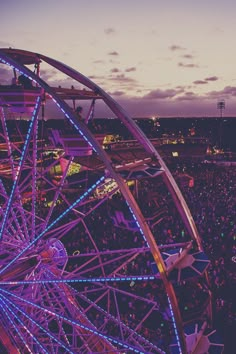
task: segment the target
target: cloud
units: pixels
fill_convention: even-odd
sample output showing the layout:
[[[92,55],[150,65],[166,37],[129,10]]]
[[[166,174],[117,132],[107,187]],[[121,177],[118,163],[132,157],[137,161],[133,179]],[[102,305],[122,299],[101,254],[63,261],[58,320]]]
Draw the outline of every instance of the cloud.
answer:
[[[120,83],[130,83],[137,84],[137,81],[124,75],[125,74],[120,74],[114,77],[110,77],[109,80],[114,81],[116,81]]]
[[[210,77],[208,77],[203,80],[196,80],[192,83],[196,85],[201,85],[208,84],[208,82],[213,81],[217,81],[218,79],[218,77],[214,76]]]
[[[217,76],[214,76],[210,77],[204,79],[207,81],[217,81],[219,78]]]
[[[207,84],[208,82],[204,80],[196,80],[192,83],[198,85]]]
[[[132,67],[128,68],[124,71],[127,72],[132,72],[136,71],[136,68],[135,67]]]
[[[191,63],[187,63],[187,64],[180,62],[178,64],[179,67],[192,68],[198,68],[198,65]]]
[[[178,51],[185,50],[185,48],[178,45],[172,45],[168,48],[172,51]]]
[[[109,52],[108,55],[113,56],[118,56],[119,55],[117,51],[111,51],[113,52]]]
[[[173,89],[169,89],[165,90],[156,89],[156,90],[151,91],[142,98],[149,99],[169,99],[174,97],[180,93],[183,92],[183,89],[179,89],[177,90]]]
[[[117,73],[121,71],[117,68],[114,68],[110,70],[110,72],[115,73]]]
[[[236,96],[236,87],[230,86],[226,86],[223,90],[210,92],[203,95],[199,95],[191,90],[185,92],[183,88],[179,90],[155,90],[150,92],[146,95],[141,97],[133,96],[129,96],[125,94],[126,90],[120,92],[115,90],[112,94],[117,101],[131,117],[146,117],[155,115],[162,117],[216,117],[218,113],[216,104],[218,100],[223,98],[222,96],[227,99],[226,106],[226,111],[228,116],[235,116]]]
[[[199,96],[193,92],[192,91],[190,92],[185,92],[184,95],[178,96],[176,99],[176,101],[193,101],[199,99]]]
[[[216,99],[220,98],[221,99],[222,97],[225,98],[235,97],[236,95],[236,87],[234,86],[226,86],[223,90],[217,91],[212,91],[208,93],[208,97],[210,98],[214,98]]]
[[[193,56],[190,54],[186,54],[181,56],[184,58],[189,59],[193,59]]]
[[[1,80],[0,84],[7,85],[11,84],[11,82],[9,82],[9,75],[11,75],[10,77],[10,81],[13,76],[13,74],[11,70],[8,66],[4,65],[1,65],[0,68],[0,76]],[[12,74],[9,73],[11,72]]]
[[[123,91],[122,91],[116,90],[118,91],[110,92],[108,93],[112,96],[116,96],[119,97],[127,94]]]
[[[94,80],[97,79],[95,80],[100,79],[104,79],[104,77],[103,76],[91,75],[87,77],[91,80]]]
[[[103,60],[94,60],[93,63],[96,64],[103,64],[106,62]]]
[[[221,99],[232,99],[236,97],[236,87],[234,86],[227,86],[223,89],[218,91],[211,91],[206,93],[202,95],[199,95],[191,91],[187,92],[186,92],[182,95],[175,98],[176,101],[182,101],[186,100],[187,101],[200,100],[200,102],[206,101],[206,100],[210,101],[214,100],[215,101]]]
[[[227,86],[222,90],[222,94],[230,95],[232,96],[236,96],[236,87],[228,86]]]
[[[104,28],[104,33],[108,35],[114,34],[115,33],[115,29],[110,27],[105,29]]]
[[[40,76],[41,76],[43,80],[48,81],[53,81],[57,82],[57,80],[55,80],[55,78],[58,73],[58,71],[54,69],[44,70],[43,68],[40,72]]]

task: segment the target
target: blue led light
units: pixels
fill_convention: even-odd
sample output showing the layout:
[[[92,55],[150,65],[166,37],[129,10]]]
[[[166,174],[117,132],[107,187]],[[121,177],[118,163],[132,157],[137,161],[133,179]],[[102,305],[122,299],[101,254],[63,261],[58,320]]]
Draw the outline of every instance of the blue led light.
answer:
[[[0,186],[2,190],[4,196],[7,200],[7,194],[5,188],[1,179],[0,180]],[[13,210],[14,220],[18,227],[20,234],[22,231],[20,229],[20,227],[17,219],[14,212]],[[13,228],[13,234],[11,234],[10,234],[9,230],[7,230],[8,236],[12,237],[14,236],[12,235],[16,233],[16,231],[12,224],[10,225],[11,227],[12,230]],[[19,239],[20,239],[18,235],[16,236],[18,240]],[[1,211],[3,214],[3,210],[1,207]]]
[[[2,280],[1,285],[20,285],[33,284],[64,283],[81,283],[102,282],[111,282],[136,281],[149,280],[153,280],[156,278],[153,276],[132,276],[130,277],[118,277],[96,278],[76,279],[47,279],[41,280],[43,279],[35,280],[15,281],[3,281]]]
[[[5,60],[0,57],[0,61],[5,64],[6,64],[12,68],[13,69],[17,70],[18,73],[23,75],[27,77],[32,81],[35,83],[37,83],[37,81],[31,77],[31,76],[24,73],[23,71],[16,67],[12,64]]]
[[[26,154],[29,143],[30,138],[35,121],[37,118],[37,116],[41,100],[41,97],[37,97],[36,104],[32,117],[26,137],[25,142],[25,143],[22,150],[22,154],[19,163],[16,173],[14,177],[14,180],[11,192],[4,215],[0,232],[0,240],[1,240],[5,227],[6,223],[10,210],[12,204],[15,191],[18,184],[18,178],[25,159]]]
[[[135,222],[139,229],[143,237],[143,238],[147,245],[148,245],[148,243],[146,239],[146,237],[136,217],[136,216],[133,211],[128,202],[127,200],[126,203],[135,221]]]
[[[12,157],[12,150],[9,138],[9,134],[6,122],[5,112],[3,108],[2,107],[2,112],[3,122],[2,120],[3,129],[5,136],[7,144],[8,150],[8,155],[10,156],[9,160],[10,160],[11,167],[13,176],[14,176],[14,165]],[[16,215],[14,211],[15,210],[12,210],[12,214],[14,219],[15,224],[16,224],[19,231],[18,233],[21,235],[23,241],[24,239],[24,235],[22,231]],[[7,200],[8,196],[4,186],[1,180],[1,186],[3,190],[4,195],[6,198]],[[26,235],[28,236],[28,230],[24,221],[24,230]],[[20,239],[19,235],[15,236],[19,239]],[[19,202],[22,207],[21,201],[20,199]],[[11,227],[12,228],[13,228],[12,224]],[[25,221],[24,217],[23,220]]]
[[[60,104],[59,104],[57,100],[53,97],[52,99],[54,102],[68,119],[75,128],[86,141],[92,148],[95,152],[97,152],[96,149],[86,136],[84,134],[74,121],[72,120],[70,116]],[[1,58],[0,57],[0,61],[8,65],[14,69],[15,69],[21,74],[22,74],[27,77],[31,80],[37,84],[37,81],[30,76],[31,75],[26,74],[23,72],[18,68],[13,65],[7,61]]]
[[[15,312],[10,309],[10,306],[7,306],[6,302],[3,299],[3,297],[1,294],[0,296],[0,300],[6,307],[6,311],[5,309],[4,313],[8,318],[8,319],[11,323],[17,333],[28,350],[33,354],[29,347],[25,341],[23,337],[15,324],[9,316],[7,312],[8,310],[13,316],[13,318],[16,318],[18,323],[20,323],[20,324],[28,334],[32,337],[35,342],[42,350],[42,352],[47,354],[48,353],[39,342],[36,338],[28,329],[18,316],[17,316]],[[15,305],[8,301],[8,305],[12,305],[14,308],[18,309]],[[7,299],[4,297],[4,298],[6,301]]]
[[[63,347],[66,351],[66,353],[74,354],[69,348],[65,346],[65,344],[58,339],[48,331],[44,328],[32,318],[30,316],[17,306],[12,303],[12,306],[24,316],[28,319],[35,325],[43,331],[44,333],[58,344]],[[9,302],[9,300],[8,299],[4,297],[7,302]]]
[[[73,320],[67,317],[57,313],[51,310],[44,308],[43,307],[16,295],[0,288],[0,292],[6,293],[7,294],[11,297],[13,297],[21,301],[22,302],[26,303],[31,306],[49,314],[53,315],[54,317],[76,326],[78,326],[83,329],[84,329],[89,332],[93,333],[98,336],[104,338],[109,341],[116,344],[120,345],[122,347],[126,346],[129,350],[134,351],[141,354],[145,354],[145,352],[137,350],[137,349],[133,347],[115,339],[112,337],[103,334],[94,328],[91,328],[83,324],[77,320]],[[27,317],[31,320],[32,320],[29,316]],[[27,316],[25,313],[23,315]],[[43,328],[41,329],[45,331]],[[34,324],[38,325],[37,323]],[[48,331],[47,334],[49,335]]]
[[[174,315],[172,306],[169,298],[167,294],[167,297],[168,301],[171,314],[172,321],[174,328],[174,330],[176,338],[177,344],[179,349],[179,353],[182,354],[182,350],[181,348],[180,341],[178,333],[176,324]]]
[[[80,293],[79,296],[81,297],[87,302],[97,309],[103,313],[109,318],[110,318],[116,322],[118,322],[117,318],[113,316],[95,303],[93,302],[87,297]],[[162,350],[145,338],[143,337],[132,329],[133,328],[128,327],[125,323],[122,322],[122,327],[127,328],[127,330],[133,332],[131,333],[135,334],[135,337],[137,337],[149,344],[151,347],[156,349],[162,354],[166,354],[166,353],[162,351]],[[74,288],[73,290],[74,292],[78,294],[78,293]],[[137,351],[135,352],[140,352],[138,351]]]
[[[36,212],[36,191],[37,187],[36,183],[37,179],[37,150],[38,130],[38,119],[35,123],[34,127],[34,131],[33,150],[33,165],[32,184],[32,215],[31,226],[32,224],[31,231],[31,240],[33,240],[35,235],[35,231],[36,219],[35,220]]]
[[[74,122],[71,118],[68,113],[65,112],[65,111],[57,101],[53,98],[54,103],[55,103],[68,119],[70,122],[80,134],[92,148],[95,152],[97,152],[95,148],[92,144],[84,134],[78,126]]]

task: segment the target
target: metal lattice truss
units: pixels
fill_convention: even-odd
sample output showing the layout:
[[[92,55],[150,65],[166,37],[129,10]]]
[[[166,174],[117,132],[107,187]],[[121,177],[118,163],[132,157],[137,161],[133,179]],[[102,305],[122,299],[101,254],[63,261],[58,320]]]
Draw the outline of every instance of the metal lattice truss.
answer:
[[[200,240],[193,220],[186,204],[171,174],[156,150],[142,132],[113,99],[86,77],[63,64],[42,55],[19,50],[3,49],[0,53],[0,62],[13,69],[15,77],[22,75],[32,83],[32,87],[22,91],[22,86],[10,86],[0,87],[1,120],[0,143],[5,156],[1,161],[0,182],[0,305],[0,326],[2,330],[1,342],[12,352],[29,353],[130,353],[160,353],[166,350],[160,328],[164,326],[169,338],[174,338],[180,351],[186,347],[181,318],[173,286],[168,279],[168,272],[158,244],[158,236],[154,235],[133,193],[110,157],[90,130],[87,124],[94,112],[94,101],[101,101],[116,115],[139,142],[148,157],[145,161],[145,170],[150,160],[154,165],[153,169],[161,169],[161,176],[179,212],[189,236],[201,251]],[[48,103],[54,104],[56,111],[64,116],[65,128],[73,138],[67,148],[51,142],[44,118]],[[44,63],[83,86],[82,89],[65,89],[52,87],[40,76],[40,67]],[[89,105],[84,119],[78,116],[74,108],[69,105],[68,101],[82,100]],[[123,227],[114,227],[114,217],[120,204],[125,214],[124,221],[129,220]],[[159,273],[153,273],[151,265],[155,261]],[[19,115],[27,113],[27,119],[18,122]],[[79,142],[79,149],[72,144]],[[29,69],[29,65],[34,65],[34,70]],[[76,171],[73,176],[72,163]],[[155,178],[159,179],[159,173],[155,173]]]

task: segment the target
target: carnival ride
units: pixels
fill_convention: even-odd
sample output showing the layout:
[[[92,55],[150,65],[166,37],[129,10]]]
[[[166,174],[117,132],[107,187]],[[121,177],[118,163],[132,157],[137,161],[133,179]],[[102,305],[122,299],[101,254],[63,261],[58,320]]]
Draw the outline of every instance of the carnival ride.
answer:
[[[164,353],[201,353],[202,348],[210,354],[212,345],[221,353],[223,345],[209,342],[214,331],[208,331],[211,326],[211,295],[208,288],[207,269],[209,263],[203,251],[199,235],[188,207],[173,177],[155,147],[118,103],[97,85],[77,71],[47,56],[22,50],[0,48],[0,60],[4,68],[0,88],[1,129],[0,134],[3,157],[1,161],[0,188],[0,340],[2,350],[11,353]],[[182,242],[161,243],[156,227],[161,221],[165,212],[159,205],[160,198],[153,193],[148,194],[148,204],[155,207],[147,212],[140,197],[140,183],[151,180],[150,185],[162,185],[178,213],[185,230],[185,237]],[[97,101],[111,111],[122,123],[136,141],[135,152],[129,146],[121,150],[105,150],[99,137],[92,133],[87,123],[93,119]],[[186,321],[179,307],[176,291],[176,284],[180,287],[183,281],[202,278],[206,300],[197,314]],[[47,130],[45,120],[48,112],[64,120],[64,129]],[[47,70],[52,70],[56,73],[58,87],[54,87],[52,82],[45,79]],[[62,88],[65,82],[70,82],[70,88]],[[82,103],[84,108],[83,113],[76,105]]]

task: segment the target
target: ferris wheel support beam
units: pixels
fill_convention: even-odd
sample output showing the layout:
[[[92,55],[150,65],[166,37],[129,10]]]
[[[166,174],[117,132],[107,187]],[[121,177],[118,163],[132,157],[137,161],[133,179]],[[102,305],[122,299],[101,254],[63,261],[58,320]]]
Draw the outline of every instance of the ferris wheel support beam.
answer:
[[[15,179],[16,177],[16,173],[13,159],[12,154],[12,144],[11,144],[9,139],[9,135],[6,122],[6,115],[4,110],[3,108],[1,109],[2,127],[6,141],[7,149],[13,178]],[[21,219],[23,222],[23,230],[19,227],[19,223],[15,213],[13,209],[13,216],[15,223],[17,226],[22,239],[23,240],[26,238],[30,239],[29,238],[28,230],[25,221],[25,214],[22,205],[21,197],[19,192],[18,185],[16,188],[16,193],[20,206],[19,211],[20,209]],[[6,191],[5,192],[5,196],[8,198]],[[1,183],[2,187],[4,188],[3,184]]]
[[[172,285],[168,279],[165,265],[153,235],[149,227],[142,214],[140,209],[131,192],[119,174],[115,172],[109,157],[84,123],[76,118],[75,114],[66,102],[61,99],[52,88],[47,85],[44,81],[28,69],[0,51],[0,60],[4,63],[14,67],[27,76],[48,93],[61,110],[77,130],[99,155],[102,159],[109,174],[117,183],[127,203],[139,229],[144,239],[148,244],[158,268],[170,301],[173,315],[173,319],[176,330],[176,336],[180,352],[186,352],[186,344],[181,317],[175,293]],[[160,164],[165,170],[169,186],[173,185],[171,191],[175,193],[175,200],[177,204],[178,210],[189,215],[184,219],[187,224],[188,228],[191,232],[191,236],[197,240],[199,237],[192,228],[191,219],[191,215],[186,203],[170,172],[154,147],[141,130],[119,105],[107,94],[95,84],[84,76],[71,68],[53,59],[37,54],[38,59],[41,59],[93,90],[96,93],[100,94],[107,105],[126,126],[143,146],[148,153],[158,160]],[[10,262],[10,264],[21,256],[22,252]],[[44,235],[42,232],[35,240]],[[33,244],[31,243],[25,248],[28,249]]]
[[[59,185],[52,201],[52,203],[49,210],[47,217],[43,225],[43,229],[42,232],[47,226],[53,211],[53,209],[58,199],[60,193],[65,181],[67,174],[68,171],[71,163],[73,159],[71,156],[70,159],[68,161],[67,165],[63,174],[60,181],[60,185]]]
[[[23,314],[24,317],[26,318],[35,325],[41,330],[48,336],[53,340],[59,345],[63,347],[66,351],[67,353],[74,354],[68,347],[66,347],[64,343],[57,338],[44,328],[31,317],[24,311],[20,308],[15,305],[9,301],[9,300],[5,295],[1,294],[0,296],[4,298],[4,299],[8,304],[8,305],[12,306],[18,311]],[[30,304],[34,305],[33,303]]]
[[[104,179],[104,177],[102,177],[96,182],[82,195],[69,207],[61,214],[50,224],[48,225],[46,229],[45,229],[35,237],[35,239],[26,246],[23,250],[19,252],[17,256],[13,258],[11,262],[10,262],[4,267],[0,269],[0,274],[4,273],[7,269],[11,266],[29,249],[39,240],[50,230],[51,230],[53,226],[70,212],[75,206],[79,205],[81,201],[87,197]]]
[[[134,136],[151,156],[157,159],[161,166],[164,170],[165,180],[168,188],[176,203],[179,212],[183,218],[186,227],[191,237],[195,240],[199,250],[203,250],[202,249],[201,241],[195,224],[189,209],[185,200],[178,186],[168,168],[163,160],[157,151],[152,143],[147,138],[143,132],[129,116],[126,112],[116,101],[97,85],[86,77],[77,71],[62,63],[58,61],[43,55],[39,55],[43,60],[54,67],[59,69],[72,78],[80,82],[98,94],[102,97],[104,101],[112,111],[125,125],[132,133]]]
[[[38,122],[36,119],[33,130],[33,152],[32,154],[33,160],[32,183],[32,205],[31,224],[31,236],[30,240],[32,241],[34,239],[35,235],[35,225],[36,221],[35,217],[36,213],[36,204],[37,198],[36,194],[37,188],[37,140]]]
[[[5,229],[6,224],[10,211],[10,209],[12,205],[15,191],[17,188],[19,180],[20,174],[21,176],[22,169],[26,156],[30,142],[30,139],[33,131],[34,125],[38,115],[40,107],[41,99],[40,95],[37,100],[36,106],[30,124],[27,134],[25,142],[22,153],[18,167],[14,180],[10,196],[7,205],[0,232],[0,241],[1,239]]]
[[[114,338],[110,336],[105,335],[101,333],[95,328],[90,327],[77,320],[73,320],[64,315],[57,313],[51,309],[48,309],[42,306],[36,304],[31,301],[21,298],[11,292],[1,289],[0,290],[1,294],[7,302],[11,303],[10,302],[9,298],[5,296],[7,295],[16,299],[17,299],[26,304],[45,313],[50,315],[56,319],[64,321],[67,323],[72,324],[88,331],[99,337],[100,337],[104,338],[108,340],[112,343],[117,344],[126,349],[131,350],[137,351],[138,350],[131,345],[126,344],[126,342]],[[51,334],[48,332],[39,324],[22,310],[18,308],[19,311],[21,312],[31,321],[48,335],[60,345],[70,353],[73,354],[73,353],[69,348],[65,347],[65,345]],[[144,352],[140,351],[138,353],[145,354]],[[15,308],[17,306],[13,304],[12,304]]]
[[[129,335],[130,339],[132,337],[134,341],[138,344],[137,339],[134,337],[137,337],[142,340],[142,342],[146,345],[156,349],[162,354],[165,354],[158,347],[151,343],[146,339],[139,334],[133,329],[128,327],[125,323],[122,322],[122,328],[130,333]],[[107,295],[108,292],[115,292],[115,288],[109,288],[109,289],[98,298],[97,298],[96,302],[93,302],[87,298],[87,297],[82,294],[78,294],[84,301],[90,304],[86,309],[84,312],[86,313],[90,308],[94,308],[98,310],[100,312],[104,314],[106,313],[104,309],[97,304],[103,297]],[[109,313],[108,318],[118,324],[119,323],[116,317]],[[154,307],[155,307],[154,303],[150,305]],[[73,291],[77,293],[74,288]]]
[[[12,212],[13,220],[15,224],[16,227],[16,231],[14,228],[13,229],[12,222],[8,223],[9,224],[9,228],[13,231],[13,234],[16,234],[17,231],[17,235],[16,237],[18,240],[21,236],[22,240],[24,240],[24,236],[20,226],[19,223],[19,222],[14,210]],[[0,187],[2,190],[3,195],[6,200],[8,199],[8,196],[5,188],[3,184],[1,178],[0,180]],[[1,213],[3,214],[3,212],[1,209]],[[9,234],[9,229],[8,232]]]
[[[13,326],[16,332],[23,343],[25,347],[31,354],[33,354],[33,353],[29,347],[27,342],[16,326],[12,319],[9,315],[8,312],[10,312],[13,316],[14,318],[18,318],[17,319],[20,324],[40,348],[41,348],[42,352],[47,354],[47,352],[45,348],[42,345],[36,338],[28,329],[13,310],[11,309],[10,308],[10,303],[7,304],[4,300],[4,299],[0,294],[0,301],[4,304],[6,309],[5,312],[4,312],[12,326]],[[13,353],[12,348],[10,353]],[[17,353],[19,353],[18,350]]]
[[[0,60],[9,65],[15,68],[26,75],[44,89],[54,100],[61,110],[85,139],[101,157],[107,169],[116,182],[123,193],[134,216],[134,213],[139,226],[142,225],[141,229],[145,239],[147,234],[151,240],[149,245],[155,254],[154,258],[158,263],[159,272],[164,275],[166,269],[163,261],[153,236],[134,198],[122,178],[114,171],[110,159],[101,146],[88,129],[86,125],[82,121],[78,121],[75,116],[74,113],[68,105],[55,94],[54,90],[47,85],[44,81],[28,69],[6,55],[0,53]],[[91,81],[81,74],[65,65],[53,59],[37,54],[38,58],[42,59],[71,77],[89,87],[95,91],[100,91],[107,104],[113,108],[112,111],[117,114],[119,118],[123,121],[125,116],[125,123],[129,123],[129,127],[134,134],[137,128],[142,137],[141,142],[149,146],[149,151],[155,148],[153,146],[145,136],[141,130],[136,125],[126,114],[124,110],[108,95]]]
[[[19,350],[16,347],[12,341],[8,334],[0,322],[0,343],[2,343],[6,349],[7,349],[9,353],[14,354],[20,354]]]

